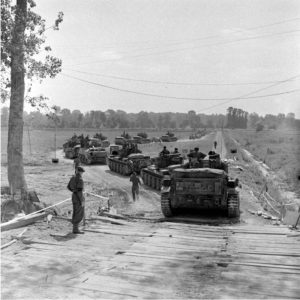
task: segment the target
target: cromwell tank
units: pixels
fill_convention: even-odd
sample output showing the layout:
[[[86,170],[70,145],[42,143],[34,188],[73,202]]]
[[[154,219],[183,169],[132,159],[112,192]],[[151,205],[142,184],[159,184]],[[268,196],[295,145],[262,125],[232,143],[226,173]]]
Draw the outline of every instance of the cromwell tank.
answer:
[[[143,180],[144,184],[154,189],[159,190],[161,189],[161,182],[164,176],[170,174],[170,168],[167,168],[174,165],[181,165],[183,162],[183,158],[180,153],[175,153],[173,154],[167,154],[161,155],[152,159],[151,160],[152,164],[146,168],[142,169],[141,172],[141,176]]]
[[[80,148],[78,156],[81,163],[89,165],[90,164],[94,164],[98,163],[102,164],[106,164],[107,157],[107,153],[105,149],[101,147],[92,147],[88,148]]]
[[[166,134],[166,135],[161,136],[161,138],[160,138],[162,142],[174,142],[178,140],[178,138],[174,135],[175,134],[168,131]]]
[[[164,216],[171,217],[181,212],[180,209],[187,208],[197,210],[217,209],[227,212],[228,218],[235,218],[240,216],[240,200],[239,193],[237,188],[239,185],[238,179],[233,180],[228,177],[227,168],[224,164],[220,164],[220,168],[216,168],[216,163],[209,161],[205,164],[213,166],[209,168],[204,167],[196,168],[183,168],[185,167],[174,168],[169,176],[165,176],[162,181],[161,196],[161,208]]]
[[[141,169],[145,168],[151,164],[150,156],[145,155],[138,149],[136,144],[127,142],[119,152],[116,151],[116,153],[109,156],[107,160],[108,165],[110,170],[119,174],[127,176],[135,172],[140,173]]]

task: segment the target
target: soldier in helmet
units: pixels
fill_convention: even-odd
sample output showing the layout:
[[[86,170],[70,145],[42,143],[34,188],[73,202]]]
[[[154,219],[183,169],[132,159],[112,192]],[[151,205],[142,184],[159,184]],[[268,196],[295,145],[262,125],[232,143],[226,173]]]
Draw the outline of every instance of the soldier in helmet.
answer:
[[[84,216],[84,207],[85,201],[83,193],[84,186],[84,182],[83,181],[82,176],[85,171],[80,165],[77,169],[76,175],[72,177],[68,185],[69,190],[72,191],[72,196],[73,212],[72,216],[73,232],[75,234],[80,234],[85,233],[79,230],[79,224],[82,220]]]
[[[178,148],[175,148],[173,154],[175,154],[179,153]]]
[[[160,153],[161,156],[170,154],[170,153],[166,146],[164,146],[162,151]]]

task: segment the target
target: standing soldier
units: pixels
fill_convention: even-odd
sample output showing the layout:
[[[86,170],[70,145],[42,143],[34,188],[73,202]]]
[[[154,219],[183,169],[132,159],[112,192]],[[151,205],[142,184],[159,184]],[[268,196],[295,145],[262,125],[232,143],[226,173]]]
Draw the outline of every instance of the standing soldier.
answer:
[[[141,182],[139,178],[136,173],[137,172],[133,172],[131,176],[130,175],[130,180],[132,183],[132,193],[133,201],[135,201],[137,195],[137,199],[139,196],[139,185],[141,185]]]
[[[179,153],[178,148],[175,148],[173,154],[178,154]]]
[[[164,146],[162,151],[160,153],[161,156],[170,154],[170,153],[166,146]]]
[[[82,234],[85,232],[79,231],[79,224],[82,220],[84,216],[84,207],[85,201],[83,193],[84,185],[83,178],[82,180],[82,175],[85,170],[81,167],[79,166],[76,173],[71,179],[68,185],[69,190],[73,191],[72,192],[73,216],[72,214],[73,233],[76,234]]]

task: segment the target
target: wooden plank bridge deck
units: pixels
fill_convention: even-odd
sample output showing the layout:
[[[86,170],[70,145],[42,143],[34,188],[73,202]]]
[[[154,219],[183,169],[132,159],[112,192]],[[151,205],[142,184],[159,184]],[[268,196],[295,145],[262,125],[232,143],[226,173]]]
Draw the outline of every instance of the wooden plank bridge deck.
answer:
[[[241,299],[284,298],[299,298],[300,292],[300,237],[287,237],[290,232],[287,228],[270,226],[257,227],[246,225],[222,226],[210,226],[169,222],[156,224],[134,223],[122,226],[98,222],[90,225],[84,235],[74,237],[70,235],[56,235],[53,243],[40,240],[24,240],[25,248],[12,255],[10,248],[2,250],[2,299],[120,299],[139,298],[160,299],[164,298],[181,299],[209,299],[237,298]]]

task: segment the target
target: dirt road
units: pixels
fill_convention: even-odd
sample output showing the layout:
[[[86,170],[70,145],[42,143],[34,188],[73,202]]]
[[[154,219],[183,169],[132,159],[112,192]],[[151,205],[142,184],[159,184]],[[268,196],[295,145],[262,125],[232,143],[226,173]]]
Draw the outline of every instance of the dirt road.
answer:
[[[249,214],[248,209],[256,210],[262,209],[246,187],[241,188],[241,222],[235,223],[223,216],[211,216],[199,215],[190,219],[188,224],[179,217],[161,223],[160,197],[158,193],[146,187],[142,188],[140,198],[136,203],[132,202],[129,178],[110,172],[107,166],[85,166],[84,178],[87,190],[109,197],[111,206],[120,214],[133,217],[119,225],[99,221],[94,214],[101,203],[87,199],[90,203],[88,209],[94,213],[89,215],[84,235],[75,235],[70,233],[71,225],[66,219],[55,219],[49,223],[42,221],[30,226],[22,239],[10,247],[3,249],[1,266],[2,276],[2,299],[120,299],[137,298],[164,299],[251,298],[297,298],[300,293],[299,283],[300,269],[300,237],[287,237],[292,232],[285,226],[272,226],[271,221]],[[73,171],[71,162],[60,157],[60,165],[53,167],[50,171],[50,166],[33,166],[30,180],[45,194],[50,185],[54,196],[57,187],[60,196],[69,194],[66,190],[66,182]],[[201,145],[200,150],[206,153],[213,148],[213,140],[217,141],[217,152],[226,158],[226,149],[221,133],[211,135],[200,141],[181,141],[176,144],[180,149],[191,148]],[[148,146],[149,153],[159,150],[163,145],[154,145],[155,149]],[[6,235],[17,235],[22,229],[2,233]],[[231,168],[232,174],[237,176],[240,171]]]

